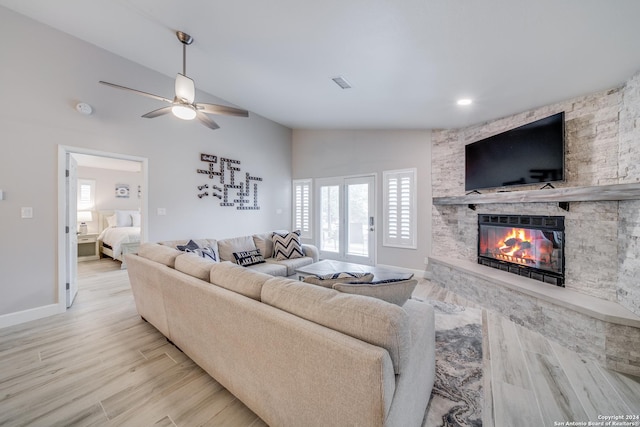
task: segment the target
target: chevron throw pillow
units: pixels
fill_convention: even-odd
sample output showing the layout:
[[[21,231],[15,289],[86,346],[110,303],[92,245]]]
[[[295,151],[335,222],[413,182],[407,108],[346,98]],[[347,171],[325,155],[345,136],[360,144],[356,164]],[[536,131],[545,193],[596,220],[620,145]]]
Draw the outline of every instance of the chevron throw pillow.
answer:
[[[305,257],[300,240],[300,229],[286,234],[282,234],[275,232],[273,233],[274,253],[273,257],[277,260],[283,260]]]

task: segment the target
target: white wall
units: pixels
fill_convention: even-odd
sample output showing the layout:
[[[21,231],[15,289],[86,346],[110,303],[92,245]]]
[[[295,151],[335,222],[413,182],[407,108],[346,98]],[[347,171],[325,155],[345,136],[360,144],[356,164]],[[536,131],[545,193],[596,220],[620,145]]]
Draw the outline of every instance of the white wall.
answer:
[[[293,179],[332,177],[375,173],[377,184],[378,219],[377,236],[377,263],[401,267],[421,271],[425,269],[424,260],[430,253],[431,249],[431,131],[410,130],[402,131],[347,131],[293,130]],[[414,250],[386,247],[382,245],[382,172],[386,170],[404,169],[417,167],[418,221],[418,248]]]
[[[0,90],[3,100],[0,104],[0,187],[5,193],[5,200],[0,202],[0,326],[12,314],[57,303],[57,183],[58,179],[57,160],[58,146],[63,145],[149,158],[149,237],[151,241],[195,237],[227,237],[260,231],[290,227],[291,130],[254,114],[250,118],[216,117],[221,129],[213,131],[195,122],[186,122],[167,116],[149,120],[139,116],[159,107],[158,102],[98,84],[99,79],[170,97],[174,80],[0,7]],[[242,170],[263,178],[259,191],[260,211],[244,211],[220,206],[216,199],[198,199],[196,186],[204,180],[195,171],[204,165],[200,160],[200,153],[208,153],[240,160]],[[80,100],[95,107],[92,116],[82,116],[73,109]],[[20,219],[20,207],[33,207],[33,219]],[[217,98],[197,91],[197,101],[222,102]],[[166,208],[167,216],[156,216],[158,207]]]

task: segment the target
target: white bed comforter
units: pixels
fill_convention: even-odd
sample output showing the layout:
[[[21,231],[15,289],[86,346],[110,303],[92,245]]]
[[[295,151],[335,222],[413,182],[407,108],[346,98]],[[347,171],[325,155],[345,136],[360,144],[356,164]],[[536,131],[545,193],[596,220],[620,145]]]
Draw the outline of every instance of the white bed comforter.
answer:
[[[121,243],[132,243],[140,241],[140,227],[110,227],[103,230],[97,238],[112,248],[114,258],[121,256]]]

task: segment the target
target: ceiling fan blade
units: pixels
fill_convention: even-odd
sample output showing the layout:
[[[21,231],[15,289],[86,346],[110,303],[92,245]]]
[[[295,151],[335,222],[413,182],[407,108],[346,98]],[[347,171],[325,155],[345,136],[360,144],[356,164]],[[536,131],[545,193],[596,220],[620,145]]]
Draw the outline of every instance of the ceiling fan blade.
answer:
[[[249,114],[247,110],[244,110],[226,106],[214,104],[200,103],[195,104],[196,108],[199,112],[210,114],[216,114],[233,116],[244,117],[248,117]]]
[[[166,106],[168,107],[163,107],[159,109],[151,111],[152,112],[147,113],[142,116],[144,118],[153,118],[170,113],[172,108],[172,106]]]
[[[99,81],[99,83],[119,89],[125,90],[128,91],[144,96],[154,99],[167,102],[172,103],[173,101],[163,97],[134,89],[119,85],[103,81]]]
[[[196,116],[196,117],[201,123],[210,128],[214,130],[219,128],[219,125],[214,121],[204,114],[200,112],[198,112]]]
[[[176,97],[187,102],[187,103],[192,104],[195,98],[195,85],[193,80],[189,78],[182,74],[178,73],[175,82],[175,91]]]

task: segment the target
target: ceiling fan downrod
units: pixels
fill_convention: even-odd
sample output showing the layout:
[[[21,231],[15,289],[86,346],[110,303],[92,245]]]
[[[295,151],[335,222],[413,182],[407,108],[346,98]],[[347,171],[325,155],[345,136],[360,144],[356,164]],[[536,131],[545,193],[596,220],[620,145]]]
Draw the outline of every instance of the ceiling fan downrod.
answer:
[[[193,37],[188,34],[181,31],[177,31],[176,33],[177,37],[179,40],[183,45],[183,75],[186,76],[186,47],[191,44],[193,43]]]

